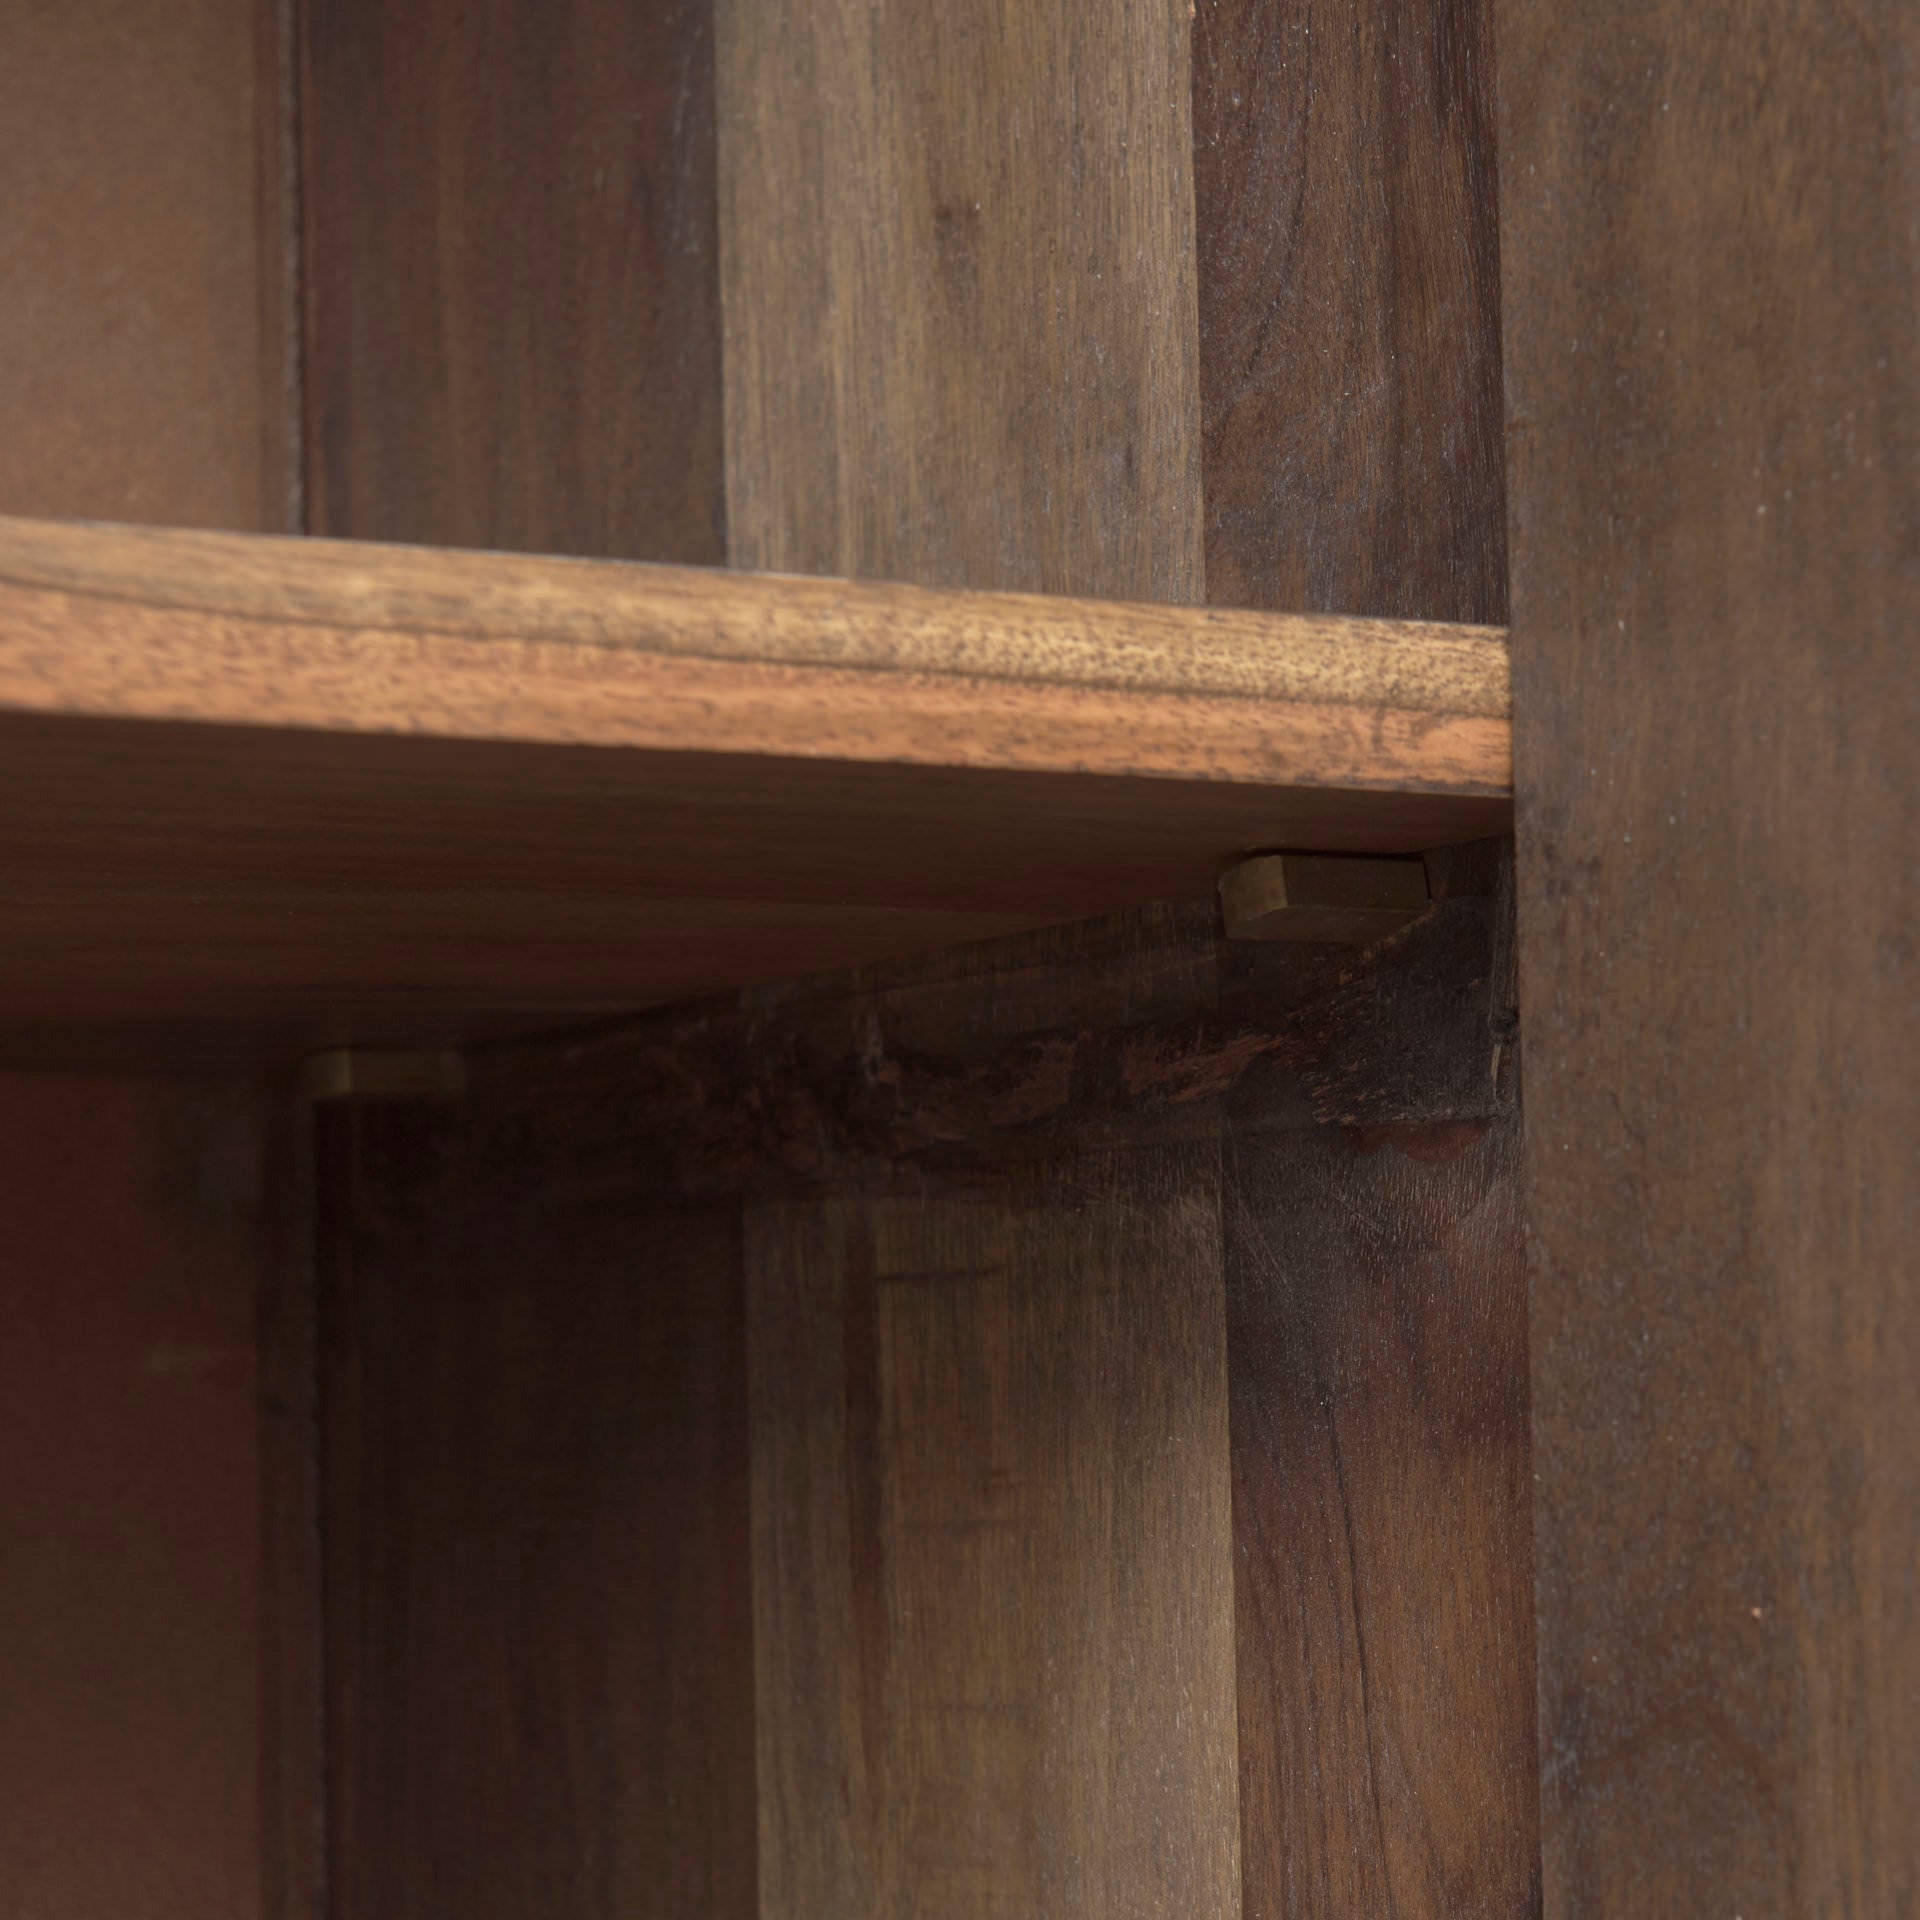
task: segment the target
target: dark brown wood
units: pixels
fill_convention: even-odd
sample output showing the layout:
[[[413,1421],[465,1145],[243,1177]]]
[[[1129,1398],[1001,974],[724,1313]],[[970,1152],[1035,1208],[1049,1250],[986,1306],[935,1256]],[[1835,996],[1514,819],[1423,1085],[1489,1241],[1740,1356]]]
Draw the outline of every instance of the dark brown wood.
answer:
[[[1165,1656],[1124,1652],[1174,1571],[1188,1600],[1226,1559],[1207,1480],[1188,1483],[1178,1510],[1143,1507],[1106,1383],[1140,1406],[1195,1356],[1192,1293],[1223,1271],[1214,1168],[1227,1115],[1235,1173],[1224,1224],[1234,1367],[1239,1587],[1243,1690],[1287,1680],[1278,1698],[1242,1697],[1241,1724],[1278,1726],[1256,1763],[1288,1769],[1284,1819],[1275,1774],[1248,1773],[1250,1835],[1284,1845],[1291,1878],[1331,1912],[1354,1890],[1394,1888],[1406,1911],[1524,1910],[1534,1858],[1505,1844],[1532,1809],[1531,1690],[1486,1682],[1527,1664],[1524,1316],[1510,1170],[1516,1140],[1510,946],[1497,857],[1440,866],[1433,915],[1374,954],[1262,946],[1217,957],[1209,916],[1195,908],[1034,935],[879,978],[761,994],[745,1009],[661,1017],[626,1037],[478,1056],[461,1118],[464,1179],[482,1192],[514,1183],[604,1220],[639,1220],[668,1193],[747,1194],[754,1365],[756,1596],[764,1888],[777,1911],[870,1910],[906,1887],[955,1893],[961,1832],[993,1836],[971,1883],[1100,1907],[1145,1884],[1231,1912],[1213,1877],[1237,1825],[1216,1726],[1165,1713],[1156,1764],[1181,1769],[1184,1818],[1117,1781],[1068,1787],[1071,1726],[1147,1733],[1085,1682],[1043,1711],[1033,1676],[1043,1638],[1066,1667],[1130,1660],[1136,1688],[1154,1684]],[[1227,1458],[1216,1407],[1196,1386],[1158,1416],[1184,1477]],[[1318,1557],[1328,1422],[1351,1454],[1357,1542]],[[1111,1536],[1138,1559],[1123,1589],[1109,1588],[1111,1553],[1072,1545],[1087,1484],[1112,1486]],[[1179,1681],[1190,1701],[1233,1681],[1236,1663],[1223,1644]],[[1158,1868],[1112,1850],[1120,1831],[1163,1831]],[[1334,1725],[1327,1703],[1349,1700],[1359,1662],[1372,1680],[1363,1712]],[[1180,1330],[1140,1331],[1171,1293],[1186,1303]],[[1321,1398],[1296,1394],[1291,1364],[1318,1370]],[[1177,1652],[1194,1658],[1206,1614],[1182,1625]],[[1090,1301],[1074,1277],[1087,1259],[1104,1278]],[[821,1778],[852,1780],[851,1799],[820,1796]]]
[[[1489,0],[1197,1],[1192,36],[1207,598],[1214,603],[1503,621],[1506,591],[1492,40]]]
[[[1433,862],[1437,904],[1427,920],[1352,970],[1370,998],[1348,997],[1327,1033],[1346,1069],[1340,1100],[1315,1102],[1315,1127],[1275,1127],[1266,1109],[1279,1087],[1231,1103],[1224,1154],[1235,1532],[1242,1854],[1249,1911],[1525,1916],[1538,1912],[1529,1520],[1526,1309],[1517,1184],[1519,1125],[1511,892],[1503,844]],[[1223,1014],[1258,1013],[1258,974],[1223,991]],[[1238,947],[1272,966],[1290,950]]]
[[[397,8],[375,0],[303,7],[306,422],[311,531],[341,536],[711,563],[724,559],[710,0],[669,0],[638,7],[616,0],[430,0]]]
[[[522,1160],[511,1142],[538,1110],[514,1105],[497,1122],[459,1106],[329,1108],[321,1121],[330,1909],[337,1914],[682,1915],[747,1920],[757,1900],[744,1329],[737,1206],[691,1211],[647,1197],[609,1208],[561,1169]],[[705,563],[724,558],[710,18],[706,4],[353,4],[305,9],[307,465],[318,532]],[[498,749],[541,704],[523,643],[557,603],[523,572],[518,607],[473,656],[504,670],[483,740],[375,743],[378,754],[426,745],[461,792],[449,810],[393,760],[373,806],[328,804],[334,879],[306,870],[339,910],[332,958],[374,992],[344,1029],[407,1030],[393,986],[463,973],[508,1023],[570,1001],[575,1011],[685,991],[719,950],[758,954],[766,971],[821,962],[974,920],[856,898],[838,930],[819,888],[731,889],[715,872],[762,829],[763,878],[784,856],[757,777],[773,769],[739,738],[701,775],[693,712],[742,713],[721,688],[632,687],[631,718],[662,727],[643,801],[628,754],[565,747],[512,767]],[[605,598],[577,608],[567,678],[640,663]],[[444,629],[448,561],[398,554],[419,627]],[[287,764],[287,735],[260,733],[226,773],[245,792]],[[401,966],[376,929],[408,895],[423,905]],[[244,939],[272,925],[272,887],[229,894]],[[346,819],[377,816],[360,859],[336,837]],[[544,829],[508,818],[515,798],[543,792]],[[584,999],[560,983],[589,957],[601,980]],[[578,890],[582,853],[608,884],[597,904]],[[702,787],[734,817],[700,828]],[[442,831],[459,816],[477,832],[464,855]],[[660,663],[699,676],[698,647]]]
[[[262,1602],[258,1707],[261,1770],[257,1812],[261,1863],[260,1910],[265,1920],[325,1920],[323,1566],[320,1471],[319,1366],[315,1259],[318,1224],[310,1114],[283,1079],[262,1089],[265,1166],[262,1253],[255,1303]]]
[[[1425,1915],[1537,1914],[1538,1860],[1523,1843],[1535,1822],[1532,1691],[1524,1685],[1532,1641],[1527,1463],[1526,1304],[1519,1231],[1517,1114],[1356,1130],[1322,1128],[1234,1140],[1228,1151],[1227,1235],[1240,1708],[1240,1812],[1249,1883],[1285,1913]]]
[[[1379,1057],[1383,1087],[1428,1090],[1395,1124],[1255,1133],[1242,1101],[1225,1146],[1235,1520],[1242,1860],[1248,1914],[1396,1913],[1426,1920],[1521,1920],[1537,1911],[1525,1309],[1516,1185],[1518,1119],[1512,953],[1499,859],[1484,851],[1432,874],[1453,915],[1472,897],[1500,934],[1452,977],[1473,984],[1471,1007],[1406,998]],[[1208,598],[1236,603],[1498,619],[1506,597],[1490,14],[1485,0],[1333,7],[1199,0],[1192,53]],[[1356,1035],[1379,1019],[1353,1004]]]
[[[1499,0],[1507,363],[1511,408],[1522,957],[1526,996],[1545,1896],[1556,1916],[1731,1912],[1752,1920],[1920,1910],[1920,1294],[1914,1284],[1920,921],[1920,760],[1920,379],[1914,350],[1920,14],[1894,0],[1829,11],[1768,0],[1727,14],[1667,0],[1573,12],[1543,0]]]
[[[257,157],[278,102],[262,90],[258,38],[268,23],[262,0],[81,0],[81,4],[0,8],[0,179],[6,182],[5,297],[0,299],[0,512],[251,528],[284,526],[282,488],[262,483],[266,452],[283,419],[285,367],[281,339],[263,324],[263,307],[283,268]]]
[[[352,1104],[321,1109],[330,1860],[331,1912],[593,1917],[640,1913],[747,1920],[756,1912],[756,1828],[743,1323],[738,1212],[610,1206],[555,1177],[502,1178],[496,1151],[475,1179],[469,1157],[484,1140],[457,1111]]]
[[[253,1299],[271,1250],[263,1211],[266,1129],[262,1101],[243,1085],[0,1074],[0,1265],[5,1287],[0,1339],[0,1659],[0,1911],[51,1917],[146,1912],[169,1919],[259,1912],[262,1863],[257,1685],[261,1659],[262,1551]]]
[[[471,1055],[464,1109],[501,1154],[500,1177],[664,1197],[922,1191],[929,1176],[992,1174],[1050,1158],[1214,1141],[1229,1117],[1238,1139],[1307,1128],[1409,1129],[1511,1115],[1514,1065],[1509,902],[1456,886],[1416,927],[1362,955],[1330,947],[1220,947],[1211,903],[1162,908],[994,942],[891,970],[878,969],[665,1013],[556,1046],[536,1039]],[[1196,991],[1195,977],[1219,972],[1219,990]]]

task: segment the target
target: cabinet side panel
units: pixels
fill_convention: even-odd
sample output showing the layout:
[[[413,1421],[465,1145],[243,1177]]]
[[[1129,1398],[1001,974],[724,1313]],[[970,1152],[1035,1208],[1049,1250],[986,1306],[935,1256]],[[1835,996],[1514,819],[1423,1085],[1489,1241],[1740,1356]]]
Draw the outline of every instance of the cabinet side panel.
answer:
[[[0,1265],[5,1277],[0,1360],[0,1766],[0,1910],[60,1920],[139,1912],[164,1920],[240,1920],[260,1912],[259,1663],[262,1581],[253,1302],[268,1252],[262,1219],[266,1144],[260,1100],[240,1087],[0,1074]]]
[[[261,162],[277,141],[280,104],[273,77],[271,0],[74,0],[0,8],[0,179],[6,182],[4,259],[0,261],[0,512],[272,530],[291,524],[281,454],[287,422],[282,343],[270,317],[285,262],[274,170]]]
[[[5,1301],[0,1347],[0,1856],[0,1911],[69,1920],[106,1912],[251,1917],[311,1860],[281,1838],[281,1790],[293,1829],[312,1813],[298,1786],[262,1764],[267,1688],[303,1685],[315,1658],[310,1619],[284,1622],[263,1550],[263,1458],[279,1444],[261,1423],[255,1312],[276,1311],[296,1282],[286,1260],[298,1220],[279,1169],[285,1142],[270,1101],[214,1079],[174,1081],[0,1073],[0,1259]],[[289,370],[273,315],[285,292],[276,5],[248,0],[79,0],[0,7],[0,512],[278,531],[295,525],[286,480]]]
[[[1920,1003],[1913,972],[1920,941],[1920,359],[1920,14],[1896,0],[1832,10],[1767,0],[1730,12],[1659,0],[1573,11],[1539,0],[1499,0],[1522,968],[1526,998],[1545,1889],[1554,1916],[1737,1912],[1749,1919],[1920,1911],[1920,1234]]]

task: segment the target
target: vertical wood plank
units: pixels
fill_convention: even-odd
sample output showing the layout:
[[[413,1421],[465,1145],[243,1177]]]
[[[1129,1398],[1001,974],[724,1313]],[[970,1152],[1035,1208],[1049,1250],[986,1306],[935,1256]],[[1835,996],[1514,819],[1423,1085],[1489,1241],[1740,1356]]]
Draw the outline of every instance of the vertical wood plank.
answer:
[[[328,1239],[323,1281],[331,1911],[343,1915],[427,1910],[590,1920],[632,1913],[745,1920],[756,1904],[744,1348],[737,1209],[682,1213],[600,1203],[569,1186],[564,1168],[516,1176],[511,1133],[372,1111],[331,1117],[322,1141]],[[467,1155],[492,1156],[493,1172],[466,1177]],[[496,1127],[520,1124],[510,1097]]]
[[[1095,7],[991,0],[944,8],[838,0],[716,0],[730,557],[735,565],[1175,601],[1198,599],[1201,585],[1187,16],[1184,0],[1105,0]]]
[[[1835,11],[1765,0],[1731,14],[1655,0],[1572,13],[1542,0],[1499,0],[1507,365],[1511,408],[1518,819],[1527,1042],[1545,1888],[1554,1916],[1729,1912],[1753,1920],[1920,1909],[1920,1287],[1915,1287],[1920,827],[1915,778],[1920,722],[1920,366],[1916,362],[1920,15],[1890,0]]]
[[[1218,603],[1503,623],[1507,614],[1491,0],[1198,1],[1194,27],[1193,103],[1208,598]]]
[[[1242,1840],[1248,1913],[1526,1917],[1537,1907],[1525,1301],[1517,1191],[1519,1114],[1509,1097],[1488,1122],[1435,1121],[1381,1137],[1333,1127],[1284,1142],[1231,1129],[1225,1142]],[[1208,599],[1262,605],[1499,621],[1507,607],[1490,0],[1333,6],[1198,0],[1192,58]],[[1453,1043],[1449,1085],[1513,1074],[1511,947],[1493,956],[1495,978],[1459,985],[1487,998],[1487,1027]],[[1438,889],[1500,887],[1498,849],[1434,866]]]
[[[1217,1170],[1211,1145],[1097,1159],[973,1195],[759,1207],[750,1213],[763,1914],[1237,1911],[1224,1347],[1219,1294],[1195,1282],[1219,1271]]]
[[[1537,1911],[1534,1805],[1525,1313],[1516,1174],[1518,1131],[1506,1117],[1445,1126],[1301,1130],[1233,1155],[1227,1219],[1243,1825],[1249,1913],[1524,1916]]]
[[[1045,1184],[930,1182],[921,1197],[762,1204],[748,1210],[748,1311],[754,1397],[755,1573],[763,1912],[793,1918],[825,1912],[1237,1913],[1223,1302],[1216,1153],[1066,1161]],[[717,31],[730,550],[736,564],[1179,600],[1201,592],[1186,12],[1175,0],[950,9],[721,0]],[[985,963],[967,1020],[1005,990]],[[1210,978],[1198,957],[1186,989],[1202,1005]]]
[[[364,1116],[339,1142],[323,1205],[331,1254],[325,1339],[331,1844],[334,1911],[745,1917],[756,1897],[742,1284],[736,1214],[608,1208],[562,1165],[538,1174],[517,1164],[511,1143],[535,1096],[507,1096],[505,1113],[458,1109],[423,1137],[400,1115]],[[316,532],[713,564],[724,558],[711,12],[705,0],[382,4],[351,0],[303,10],[307,470]],[[509,1169],[483,1180],[460,1170],[492,1153]]]
[[[340,0],[304,9],[303,95],[308,473],[313,531],[344,536],[703,563],[724,559],[710,0],[670,0],[637,8],[620,0],[426,0],[398,8],[376,0]]]

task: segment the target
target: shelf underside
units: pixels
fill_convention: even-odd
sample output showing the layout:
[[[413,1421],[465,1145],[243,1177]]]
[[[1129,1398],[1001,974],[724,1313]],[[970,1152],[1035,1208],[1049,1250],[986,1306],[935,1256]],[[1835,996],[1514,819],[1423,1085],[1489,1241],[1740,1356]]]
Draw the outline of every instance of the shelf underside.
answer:
[[[1496,630],[1113,604],[620,564],[0,520],[0,868],[9,901],[0,969],[13,1033],[209,1023],[325,1041],[427,1037],[611,1012],[1207,891],[1234,858],[1268,848],[1409,851],[1505,830],[1511,810],[1505,641]]]

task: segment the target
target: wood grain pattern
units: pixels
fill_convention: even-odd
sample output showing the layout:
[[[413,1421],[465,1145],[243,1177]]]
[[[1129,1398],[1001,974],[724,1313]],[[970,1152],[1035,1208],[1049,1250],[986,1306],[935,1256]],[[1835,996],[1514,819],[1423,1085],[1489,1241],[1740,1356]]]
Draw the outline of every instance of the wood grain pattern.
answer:
[[[1228,1339],[1232,1358],[1242,1834],[1263,1911],[1294,1914],[1527,1915],[1539,1912],[1533,1757],[1525,1277],[1520,1252],[1517,1112],[1483,1119],[1234,1138],[1227,1152]]]
[[[752,1351],[762,1887],[770,1912],[883,1911],[910,1892],[957,1912],[999,1896],[1072,1910],[1235,1911],[1233,1743],[1167,1704],[1166,1653],[1193,1660],[1180,1691],[1224,1710],[1237,1666],[1215,1613],[1124,1661],[1106,1635],[1135,1633],[1160,1580],[1226,1608],[1217,1482],[1232,1457],[1240,1643],[1241,1725],[1275,1729],[1242,1777],[1248,1839],[1289,1862],[1289,1884],[1330,1912],[1353,1892],[1392,1890],[1403,1911],[1524,1910],[1534,1857],[1508,1844],[1533,1804],[1528,1673],[1524,1317],[1510,1170],[1516,1137],[1509,941],[1497,858],[1440,870],[1432,915],[1373,954],[1265,946],[1218,956],[1210,915],[1191,907],[1033,935],[864,980],[764,991],[745,1008],[679,1012],[600,1041],[480,1054],[462,1114],[465,1180],[480,1191],[515,1182],[605,1220],[636,1220],[671,1193],[746,1197]],[[1236,1443],[1210,1390],[1162,1401],[1198,1360],[1225,1271]],[[1178,1505],[1135,1510],[1140,1479],[1118,1467],[1152,1432],[1178,1441]],[[1356,1536],[1332,1559],[1310,1550],[1330,1506],[1328,1427],[1342,1437]],[[1144,1717],[1116,1722],[1088,1670],[1126,1670]],[[1141,1741],[1186,1807],[1149,1797],[1121,1762]],[[1228,1121],[1234,1181],[1224,1216],[1215,1165]],[[1159,1830],[1144,1859],[1115,1837]],[[1140,1564],[1116,1600],[1116,1553]]]
[[[1520,1123],[1510,850],[1491,842],[1429,861],[1435,904],[1425,921],[1348,968],[1354,985],[1326,1010],[1329,1075],[1309,1128],[1276,1126],[1268,1107],[1286,1108],[1280,1083],[1251,1084],[1228,1105],[1223,1153],[1234,1486],[1242,1851],[1249,1911],[1527,1917],[1538,1913],[1525,1284],[1517,1180]],[[1295,949],[1237,945],[1222,980],[1221,1017],[1258,1020]]]
[[[0,1074],[0,1259],[5,1304],[0,1313],[0,1624],[9,1653],[0,1662],[0,1911],[68,1920],[109,1912],[241,1920],[262,1910],[258,1687],[261,1654],[262,1550],[253,1309],[269,1246],[263,1229],[264,1103],[241,1084]]]
[[[7,184],[4,296],[0,298],[0,511],[245,528],[286,526],[278,451],[284,439],[284,343],[268,317],[285,269],[260,156],[273,140],[279,100],[263,83],[258,39],[269,27],[258,0],[76,0],[59,6],[17,5],[0,10],[0,176]]]
[[[12,522],[0,525],[0,704],[18,711],[732,754],[1256,781],[1267,784],[1496,796],[1506,784],[1508,728],[1503,637],[1494,629],[1116,606],[1033,595],[974,595],[711,572]]]
[[[1527,1039],[1545,1894],[1554,1915],[1737,1912],[1751,1919],[1920,1909],[1920,1292],[1914,1285],[1916,1100],[1920,697],[1920,387],[1914,345],[1920,16],[1894,3],[1830,12],[1767,0],[1732,18],[1662,1],[1577,14],[1532,0],[1499,0],[1522,893]]]
[[[510,1145],[539,1107],[516,1101],[492,1126],[473,1108],[331,1114],[327,1368],[334,1909],[343,1913],[751,1916],[757,1904],[744,1336],[737,1208],[608,1207],[552,1166],[533,1177]],[[307,8],[309,454],[316,529],[338,534],[708,563],[724,558],[710,9],[704,1],[380,5]],[[290,827],[324,821],[325,840],[274,875],[231,841],[200,871],[245,963],[226,985],[265,1011],[328,1007],[335,1032],[470,1038],[476,1025],[619,1005],[1004,925],[1002,918],[834,888],[806,870],[809,834],[845,872],[855,856],[831,831],[878,804],[842,790],[833,751],[799,771],[814,808],[783,784],[784,755],[815,750],[806,725],[763,758],[741,733],[711,758],[693,744],[712,721],[729,730],[807,667],[665,625],[619,602],[639,576],[479,558],[494,610],[459,643],[493,683],[461,724],[437,697],[384,738],[228,728],[237,756],[199,774]],[[438,556],[314,551],[294,557],[333,570],[289,616],[326,627],[333,593],[356,603],[349,654],[397,620],[362,663],[393,691],[477,604]],[[636,755],[584,718],[611,697],[656,745]],[[169,932],[155,958],[193,1003],[209,983]],[[148,855],[179,874],[204,857],[162,831]],[[651,654],[667,671],[599,692]],[[374,684],[337,656],[335,692]],[[121,767],[152,747],[120,734]],[[578,585],[616,598],[565,605]]]
[[[1472,997],[1444,1013],[1445,988],[1402,1002],[1380,1087],[1427,1090],[1395,1123],[1254,1134],[1241,1101],[1226,1146],[1242,1845],[1248,1913],[1527,1920],[1537,1913],[1525,1306],[1516,1183],[1517,1093],[1510,894],[1496,850],[1480,849],[1431,872],[1444,916],[1474,900],[1499,936],[1452,958],[1454,990]],[[1208,596],[1266,605],[1498,620],[1506,595],[1491,22],[1486,0],[1334,7],[1198,0],[1192,56]],[[1379,1018],[1351,1004],[1357,1032]]]
[[[1495,622],[1505,620],[1506,573],[1491,0],[1363,0],[1361,5],[1197,0],[1193,33],[1193,107],[1207,595],[1217,603]]]
[[[765,1920],[830,1912],[1237,1912],[1230,1555],[1216,1156],[1211,1145],[1056,1167],[1029,1183],[883,1202],[839,1199],[749,1212],[762,1885]]]
[[[3,971],[16,1023],[205,1019],[257,1024],[283,1047],[364,1033],[425,1038],[496,1016],[606,1011],[1210,889],[1221,867],[1245,851],[1292,843],[1399,850],[1504,822],[1504,646],[1493,631],[1240,616],[621,566],[10,523],[0,537],[0,858],[18,908]]]
[[[338,1913],[433,1911],[593,1920],[630,1913],[750,1920],[757,1910],[743,1333],[737,1212],[585,1206],[565,1181],[467,1177],[474,1134],[458,1113],[374,1107],[327,1109],[319,1141],[327,1234],[323,1269],[331,1896]]]
[[[746,1236],[754,1403],[755,1571],[763,1907],[792,1919],[827,1911],[1236,1913],[1224,1341],[1214,1145],[1070,1156],[1036,1179],[996,1166],[992,1128],[974,1136],[982,1163],[897,1198],[862,1194],[858,1167],[832,1168],[818,1199],[755,1203]],[[928,9],[721,3],[717,37],[731,555],[752,565],[1174,601],[1201,591],[1185,29],[1178,0]],[[1204,1010],[1211,985],[1206,942],[1143,977],[1125,966],[1069,976],[1085,1020],[1102,1025],[1144,1005]],[[940,1050],[1035,1005],[1037,978],[990,949],[920,1034]]]
[[[429,0],[397,9],[371,0],[302,9],[308,472],[314,533],[713,564],[724,557],[711,12],[708,0],[576,0],[531,6],[526,0]]]
[[[1109,0],[1092,8],[998,0],[962,7],[871,6],[864,0],[716,0],[729,552],[734,565],[1180,602],[1201,597],[1187,10],[1180,0]]]

